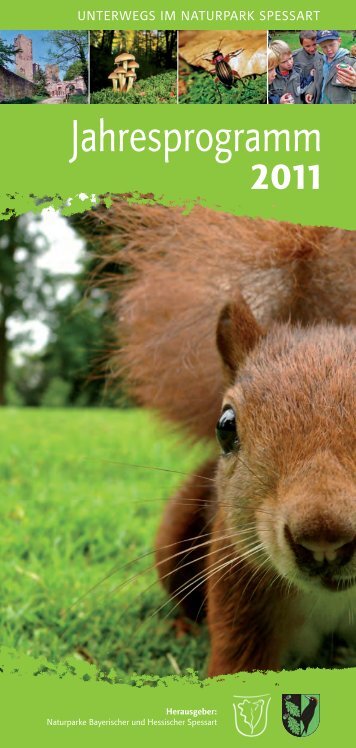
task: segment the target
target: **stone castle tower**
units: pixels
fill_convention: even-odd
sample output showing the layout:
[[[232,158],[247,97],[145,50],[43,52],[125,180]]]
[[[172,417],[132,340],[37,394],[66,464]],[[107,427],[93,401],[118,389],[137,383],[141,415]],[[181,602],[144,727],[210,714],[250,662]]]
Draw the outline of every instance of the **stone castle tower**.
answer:
[[[47,64],[45,70],[45,74],[46,80],[48,83],[57,82],[60,80],[59,73],[59,68],[58,64]]]
[[[30,81],[33,81],[33,68],[32,45],[32,40],[23,34],[18,34],[14,41],[14,48],[20,50],[15,54],[16,74]]]

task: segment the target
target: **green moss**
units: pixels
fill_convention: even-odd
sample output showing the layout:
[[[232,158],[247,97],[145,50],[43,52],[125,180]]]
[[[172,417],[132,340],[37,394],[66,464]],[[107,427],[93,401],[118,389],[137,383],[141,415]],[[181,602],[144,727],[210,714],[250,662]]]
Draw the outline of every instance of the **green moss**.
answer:
[[[259,76],[255,78],[244,78],[243,81],[236,80],[232,89],[228,89],[220,82],[215,82],[214,76],[205,71],[199,71],[193,70],[189,74],[184,76],[184,81],[187,91],[179,96],[179,103],[188,104],[247,104],[266,103],[266,88],[267,84],[265,75]]]
[[[138,79],[135,83],[133,88],[129,92],[125,93],[118,91],[115,92],[112,87],[103,89],[102,90],[91,94],[91,104],[153,104],[161,103],[170,104],[176,104],[176,71],[169,71],[142,80]]]

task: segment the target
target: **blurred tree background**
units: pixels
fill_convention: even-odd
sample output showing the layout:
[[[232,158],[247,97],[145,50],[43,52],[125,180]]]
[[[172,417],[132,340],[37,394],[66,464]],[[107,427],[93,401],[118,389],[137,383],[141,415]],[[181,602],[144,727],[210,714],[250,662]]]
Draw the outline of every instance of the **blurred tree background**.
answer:
[[[27,214],[0,222],[0,405],[35,406],[112,406],[118,399],[118,393],[108,392],[106,385],[106,360],[112,344],[108,311],[108,294],[99,284],[91,285],[89,279],[95,271],[97,262],[92,249],[81,235],[81,250],[76,259],[77,271],[66,272],[64,262],[62,270],[58,272],[58,252],[56,270],[45,262],[51,251],[51,238],[41,217]],[[57,221],[78,240],[80,222],[59,217]],[[37,335],[40,324],[42,336]]]
[[[97,91],[109,85],[108,74],[114,70],[114,60],[117,55],[124,52],[132,53],[140,66],[138,73],[139,79],[145,79],[169,70],[176,69],[177,59],[177,31],[169,30],[124,30],[118,31],[108,30],[90,31],[90,69],[91,91]]]

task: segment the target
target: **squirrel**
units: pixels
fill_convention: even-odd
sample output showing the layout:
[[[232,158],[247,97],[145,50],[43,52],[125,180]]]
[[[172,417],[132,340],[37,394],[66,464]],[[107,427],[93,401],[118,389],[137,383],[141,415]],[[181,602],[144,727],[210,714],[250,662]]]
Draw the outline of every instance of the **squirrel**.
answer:
[[[134,205],[115,198],[111,208],[100,216],[106,225],[102,233],[106,263],[130,266],[118,293],[117,277],[111,277],[120,346],[113,362],[113,376],[124,376],[135,399],[185,429],[186,439],[204,439],[207,443],[207,460],[167,503],[156,540],[156,566],[164,587],[180,603],[183,613],[192,618],[207,617],[211,646],[208,676],[255,670],[277,670],[315,662],[324,637],[334,632],[350,645],[356,644],[354,609],[356,598],[355,385],[355,336],[356,232],[326,227],[311,227],[235,216],[197,206],[187,215],[181,209],[156,205]]]

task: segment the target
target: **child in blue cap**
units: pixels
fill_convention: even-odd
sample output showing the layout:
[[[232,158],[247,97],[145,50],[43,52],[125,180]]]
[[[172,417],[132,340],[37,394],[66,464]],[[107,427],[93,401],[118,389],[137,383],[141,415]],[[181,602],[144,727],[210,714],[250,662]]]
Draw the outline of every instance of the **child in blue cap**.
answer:
[[[308,86],[305,98],[306,103],[329,104],[353,104],[352,92],[356,90],[356,60],[350,56],[349,51],[341,47],[341,39],[338,31],[334,30],[317,31],[317,42],[323,53],[322,59],[316,59],[313,83]]]

